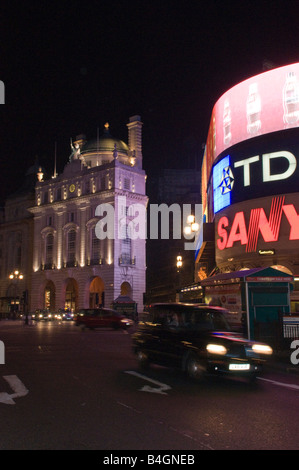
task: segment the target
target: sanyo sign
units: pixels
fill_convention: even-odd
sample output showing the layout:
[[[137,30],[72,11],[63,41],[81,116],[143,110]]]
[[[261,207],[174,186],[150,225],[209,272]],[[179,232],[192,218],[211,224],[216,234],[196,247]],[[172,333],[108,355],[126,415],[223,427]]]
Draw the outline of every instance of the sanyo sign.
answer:
[[[255,207],[251,207],[250,211],[236,210],[231,221],[227,216],[222,216],[217,223],[217,248],[221,251],[228,248],[232,248],[237,244],[238,246],[243,245],[246,252],[254,252],[257,250],[259,236],[263,242],[272,243],[279,241],[283,217],[287,223],[286,236],[289,241],[299,240],[299,216],[298,209],[291,203],[286,203],[286,196],[275,196],[270,201],[270,210],[265,210],[264,207],[259,206],[260,199],[255,200]]]

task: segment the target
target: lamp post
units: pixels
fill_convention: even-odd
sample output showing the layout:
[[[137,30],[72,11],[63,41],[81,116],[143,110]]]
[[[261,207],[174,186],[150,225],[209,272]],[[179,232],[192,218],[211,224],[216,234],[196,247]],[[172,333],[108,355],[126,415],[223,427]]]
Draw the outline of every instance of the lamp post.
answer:
[[[16,270],[8,276],[11,281],[13,281],[15,287],[14,294],[14,307],[13,312],[14,310],[14,318],[16,314],[16,306],[17,288],[17,283],[18,281],[23,279],[24,277],[22,273],[20,271]]]
[[[181,255],[177,255],[176,259],[176,263],[177,273],[178,281],[177,279],[178,285],[176,297],[176,301],[177,301],[181,300],[179,298],[180,294],[179,293],[181,285],[181,271],[183,264],[182,256]]]

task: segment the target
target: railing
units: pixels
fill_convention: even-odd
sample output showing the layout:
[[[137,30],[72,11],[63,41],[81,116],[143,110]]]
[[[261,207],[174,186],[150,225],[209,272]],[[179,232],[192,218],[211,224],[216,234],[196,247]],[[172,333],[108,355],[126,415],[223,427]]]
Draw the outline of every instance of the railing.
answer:
[[[87,264],[90,265],[103,265],[104,263],[104,259],[101,257],[97,258],[93,258],[89,260]]]
[[[124,254],[119,257],[119,265],[122,266],[134,266],[136,263],[136,257],[132,257],[127,254]]]
[[[50,270],[55,269],[55,267],[54,263],[47,263],[45,264],[41,264],[41,265],[40,269],[43,270]]]
[[[289,322],[283,324],[283,337],[286,338],[295,339],[299,339],[299,323],[289,323]]]

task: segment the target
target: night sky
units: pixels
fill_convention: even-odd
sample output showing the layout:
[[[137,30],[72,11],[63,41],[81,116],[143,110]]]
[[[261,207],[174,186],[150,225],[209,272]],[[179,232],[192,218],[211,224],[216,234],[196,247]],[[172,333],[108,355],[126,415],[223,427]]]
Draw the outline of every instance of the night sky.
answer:
[[[37,158],[52,173],[54,166],[54,151],[56,142],[58,171],[61,171],[70,154],[70,139],[83,132],[90,139],[96,137],[97,127],[102,132],[105,122],[109,122],[112,135],[127,141],[127,123],[130,116],[140,114],[143,122],[143,144],[144,168],[150,176],[162,168],[200,167],[203,149],[213,105],[225,91],[240,81],[262,72],[265,63],[279,66],[299,61],[299,0],[248,1],[244,0],[152,1],[143,0],[77,1],[0,1],[0,78],[5,84],[5,105],[0,106],[0,200],[20,186],[25,171]]]

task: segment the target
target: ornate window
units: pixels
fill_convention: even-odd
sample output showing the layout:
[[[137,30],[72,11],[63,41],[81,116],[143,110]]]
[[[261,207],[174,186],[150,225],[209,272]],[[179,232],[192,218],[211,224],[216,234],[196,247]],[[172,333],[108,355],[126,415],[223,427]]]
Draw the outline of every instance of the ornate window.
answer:
[[[101,248],[101,240],[97,237],[95,233],[95,229],[93,227],[92,231],[91,242],[91,258],[90,263],[93,264],[100,264],[102,263]]]
[[[131,254],[132,248],[132,242],[131,238],[129,234],[129,229],[127,224],[123,224],[121,227],[121,254],[120,258],[119,263],[123,265],[131,265],[132,263],[132,252]]]
[[[75,266],[76,264],[76,229],[72,229],[68,231],[67,236],[67,265],[70,266]]]
[[[54,238],[53,233],[49,233],[46,237],[45,244],[45,268],[47,269],[51,269],[53,264],[53,258],[54,242]]]

